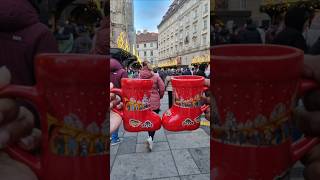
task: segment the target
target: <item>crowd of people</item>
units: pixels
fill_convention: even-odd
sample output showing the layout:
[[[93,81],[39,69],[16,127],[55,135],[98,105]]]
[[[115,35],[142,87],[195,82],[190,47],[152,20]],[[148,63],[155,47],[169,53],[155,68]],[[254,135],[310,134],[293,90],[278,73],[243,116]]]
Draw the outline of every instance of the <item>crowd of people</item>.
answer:
[[[247,19],[245,24],[241,26],[234,24],[229,27],[222,25],[218,23],[214,24],[211,28],[211,45],[230,44],[253,43],[275,44],[284,45],[290,46],[298,48],[302,50],[307,54],[316,55],[320,55],[320,35],[316,42],[312,44],[307,44],[306,35],[311,24],[313,19],[313,12],[306,8],[300,8],[298,7],[296,8],[289,9],[284,18],[279,20],[275,20],[270,26],[264,25],[259,26],[251,19]]]
[[[91,50],[94,36],[94,32],[90,26],[81,24],[71,23],[71,22],[67,20],[66,22],[61,22],[57,27],[54,33],[54,35],[58,43],[59,51],[62,53],[72,53],[89,54]],[[97,23],[96,28],[97,28],[101,25]]]

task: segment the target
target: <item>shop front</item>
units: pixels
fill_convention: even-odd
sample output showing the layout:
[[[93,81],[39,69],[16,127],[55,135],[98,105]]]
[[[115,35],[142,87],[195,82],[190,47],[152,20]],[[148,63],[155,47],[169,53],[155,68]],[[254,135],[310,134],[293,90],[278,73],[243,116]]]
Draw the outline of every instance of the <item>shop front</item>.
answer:
[[[180,56],[178,57],[172,58],[162,61],[160,61],[158,65],[157,66],[157,67],[162,68],[175,68],[183,66],[181,64],[181,58]]]
[[[210,62],[210,55],[206,54],[206,55],[197,56],[192,58],[192,62],[191,65],[196,66],[200,65],[201,64],[209,64]]]

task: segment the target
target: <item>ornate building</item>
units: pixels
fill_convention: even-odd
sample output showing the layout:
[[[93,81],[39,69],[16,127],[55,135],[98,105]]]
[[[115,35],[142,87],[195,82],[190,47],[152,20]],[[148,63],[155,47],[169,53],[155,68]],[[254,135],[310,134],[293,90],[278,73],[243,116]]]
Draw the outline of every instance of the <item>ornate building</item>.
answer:
[[[110,36],[111,42],[110,47],[118,47],[117,41],[119,37],[120,34],[122,34],[126,37],[124,37],[128,42],[130,49],[131,52],[133,52],[132,48],[135,43],[135,39],[134,20],[134,12],[133,1],[131,0],[111,0],[110,3],[110,11],[111,27],[110,31],[111,35]]]
[[[210,0],[174,0],[167,11],[158,27],[159,36],[158,39],[159,63],[160,67],[168,66],[185,65],[190,66],[195,58],[200,57],[209,57],[210,35]]]

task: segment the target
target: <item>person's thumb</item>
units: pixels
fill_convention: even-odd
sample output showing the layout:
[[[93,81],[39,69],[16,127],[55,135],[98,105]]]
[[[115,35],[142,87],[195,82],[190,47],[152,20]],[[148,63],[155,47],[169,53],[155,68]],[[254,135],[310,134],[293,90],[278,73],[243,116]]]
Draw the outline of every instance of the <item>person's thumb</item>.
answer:
[[[11,79],[11,75],[10,72],[6,66],[2,66],[1,68],[0,66],[0,86],[2,86],[10,84]]]

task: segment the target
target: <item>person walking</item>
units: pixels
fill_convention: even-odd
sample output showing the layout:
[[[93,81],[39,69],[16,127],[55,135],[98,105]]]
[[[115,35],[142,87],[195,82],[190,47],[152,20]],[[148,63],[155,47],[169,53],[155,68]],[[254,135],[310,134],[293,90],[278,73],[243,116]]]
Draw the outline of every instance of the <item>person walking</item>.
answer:
[[[207,66],[206,64],[201,64],[199,67],[199,69],[196,73],[195,75],[201,76],[205,78],[206,78],[206,74],[205,73]]]
[[[167,76],[165,80],[165,90],[167,91],[168,95],[168,100],[169,108],[171,108],[173,104],[173,100],[172,91],[173,91],[172,87],[171,78],[173,76]]]
[[[92,41],[90,37],[89,33],[86,28],[87,27],[81,26],[78,30],[79,34],[79,38],[78,36],[76,40],[75,40],[73,48],[73,53],[85,54],[89,54],[91,49],[92,43]]]
[[[298,8],[293,8],[288,11],[285,17],[285,26],[284,30],[279,33],[275,38],[273,41],[274,44],[284,45],[294,47],[302,50],[306,52],[308,50],[306,41],[303,35],[304,29],[309,21],[311,16],[309,11],[304,8],[300,8],[296,7]]]
[[[142,68],[140,71],[139,78],[142,79],[151,79],[153,80],[153,84],[151,92],[150,102],[151,110],[152,110],[158,114],[160,111],[160,99],[162,99],[163,98],[165,89],[164,84],[162,80],[159,75],[155,74],[151,65],[148,61],[144,61],[142,64]],[[149,131],[148,133],[149,137],[147,138],[148,148],[152,151],[155,132],[156,131]]]
[[[257,29],[256,25],[253,23],[252,19],[248,19],[246,22],[245,29],[239,33],[239,42],[242,43],[248,44],[249,43],[262,43],[261,35]]]

